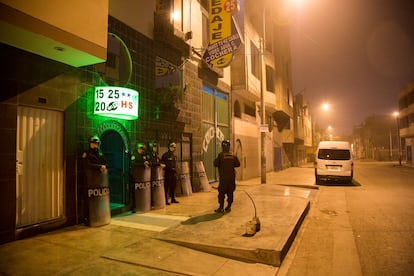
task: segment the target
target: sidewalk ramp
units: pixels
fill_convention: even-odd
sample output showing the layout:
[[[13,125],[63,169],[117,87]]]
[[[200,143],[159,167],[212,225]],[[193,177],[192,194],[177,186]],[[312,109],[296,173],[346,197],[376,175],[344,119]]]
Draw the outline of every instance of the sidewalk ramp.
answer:
[[[254,200],[258,217],[261,223],[261,230],[251,237],[245,237],[246,225],[255,215],[254,207],[250,198],[239,191],[230,213],[218,214],[212,210],[190,218],[157,234],[156,239],[215,255],[245,262],[266,264],[279,267],[294,239],[299,228],[310,207],[309,198],[287,194],[280,187],[270,186],[253,189],[248,192]]]

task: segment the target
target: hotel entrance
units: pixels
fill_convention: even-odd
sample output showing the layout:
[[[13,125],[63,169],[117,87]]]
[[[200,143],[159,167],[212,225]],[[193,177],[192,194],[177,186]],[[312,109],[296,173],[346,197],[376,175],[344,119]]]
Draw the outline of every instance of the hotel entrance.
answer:
[[[116,130],[109,129],[101,134],[101,149],[107,161],[108,174],[110,191],[110,201],[111,215],[119,214],[130,209],[129,182],[129,157],[127,153],[127,148],[120,134]]]

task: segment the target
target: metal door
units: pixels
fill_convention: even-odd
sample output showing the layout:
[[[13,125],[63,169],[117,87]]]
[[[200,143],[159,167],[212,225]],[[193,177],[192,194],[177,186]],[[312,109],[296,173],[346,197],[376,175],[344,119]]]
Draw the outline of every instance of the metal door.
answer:
[[[16,224],[17,228],[31,225],[56,219],[63,215],[63,112],[19,106],[18,109],[17,119],[16,162]]]

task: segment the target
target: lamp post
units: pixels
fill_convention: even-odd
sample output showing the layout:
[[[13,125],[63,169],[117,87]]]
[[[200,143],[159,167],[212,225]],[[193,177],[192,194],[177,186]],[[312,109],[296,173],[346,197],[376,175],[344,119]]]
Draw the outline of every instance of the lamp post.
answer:
[[[263,59],[264,43],[263,39],[260,39],[260,61],[261,67],[260,65],[261,71],[260,69],[261,77],[260,98],[260,107],[261,115],[260,113],[261,123],[260,131],[261,137],[261,184],[266,184],[266,166],[265,145],[265,130],[261,128],[264,127],[265,123],[265,115],[264,94],[264,79],[263,74],[265,70],[263,70],[264,61]]]
[[[400,131],[400,121],[399,114],[398,112],[394,112],[394,117],[396,118],[397,126],[397,130],[398,148],[398,156],[399,166],[401,166],[402,162],[401,142]]]

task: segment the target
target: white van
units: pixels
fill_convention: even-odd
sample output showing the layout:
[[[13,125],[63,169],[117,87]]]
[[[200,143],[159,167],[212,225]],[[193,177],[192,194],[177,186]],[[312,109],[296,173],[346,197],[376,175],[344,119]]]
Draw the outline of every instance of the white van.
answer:
[[[352,156],[352,152],[350,143],[345,141],[321,141],[318,147],[316,152],[314,165],[315,171],[315,176],[316,184],[319,184],[321,180],[338,179],[343,179],[351,182],[353,178],[353,174],[354,164]]]

